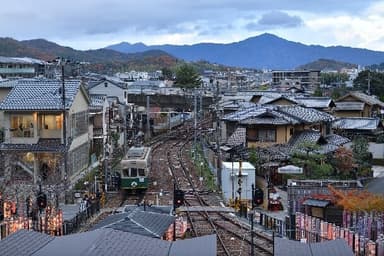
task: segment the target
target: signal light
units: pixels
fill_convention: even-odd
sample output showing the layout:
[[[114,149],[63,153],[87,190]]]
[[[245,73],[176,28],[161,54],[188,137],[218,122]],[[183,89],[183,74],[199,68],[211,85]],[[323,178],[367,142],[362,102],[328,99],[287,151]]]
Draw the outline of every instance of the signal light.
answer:
[[[180,190],[174,190],[174,204],[175,208],[177,208],[183,205],[184,203],[184,193],[185,195],[184,191]]]
[[[47,197],[45,193],[41,192],[39,192],[37,196],[37,204],[39,209],[43,209],[47,207]]]
[[[259,188],[256,188],[254,194],[254,202],[256,205],[260,205],[263,204],[264,194],[263,190]]]

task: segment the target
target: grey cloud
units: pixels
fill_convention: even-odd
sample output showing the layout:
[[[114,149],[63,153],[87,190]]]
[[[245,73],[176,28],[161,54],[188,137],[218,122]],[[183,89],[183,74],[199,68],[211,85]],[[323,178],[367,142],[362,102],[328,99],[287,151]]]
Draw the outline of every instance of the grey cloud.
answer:
[[[302,25],[303,21],[302,20],[299,16],[291,16],[284,12],[278,11],[273,11],[263,15],[261,19],[257,23],[262,26],[283,27],[296,27]]]

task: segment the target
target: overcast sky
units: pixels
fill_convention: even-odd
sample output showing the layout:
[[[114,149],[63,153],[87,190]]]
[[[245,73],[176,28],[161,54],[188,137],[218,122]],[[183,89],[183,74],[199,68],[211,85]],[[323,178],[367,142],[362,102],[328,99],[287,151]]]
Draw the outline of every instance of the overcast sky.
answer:
[[[9,37],[19,40],[42,38],[80,50],[95,49],[124,41],[131,43],[142,42],[148,45],[159,44],[193,44],[201,42],[228,43],[240,41],[264,33],[271,33],[291,41],[307,44],[328,46],[340,45],[384,51],[384,1],[380,0],[220,0],[74,0],[57,1],[50,0],[15,0],[3,2],[0,11],[0,37]]]

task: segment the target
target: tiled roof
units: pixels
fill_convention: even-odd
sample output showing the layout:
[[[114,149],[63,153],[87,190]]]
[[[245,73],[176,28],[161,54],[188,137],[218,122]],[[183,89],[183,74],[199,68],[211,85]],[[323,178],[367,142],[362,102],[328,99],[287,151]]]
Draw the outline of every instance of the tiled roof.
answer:
[[[295,133],[291,138],[288,143],[281,148],[285,153],[290,154],[294,152],[294,151],[298,151],[304,143],[313,143],[319,145],[319,149],[316,150],[320,153],[326,154],[334,151],[344,144],[350,142],[349,139],[336,134],[332,134],[322,137],[319,131],[307,130],[309,131],[304,131]]]
[[[334,240],[315,243],[301,243],[300,241],[290,240],[283,238],[276,237],[274,241],[274,255],[277,256],[295,255],[296,256],[320,256],[329,255],[348,256],[352,256],[354,255],[351,248],[348,245],[346,241],[342,239],[338,239]]]
[[[0,88],[10,88],[14,87],[17,83],[17,80],[1,80],[0,78]]]
[[[34,144],[11,144],[1,143],[0,146],[0,150],[9,151],[13,151],[36,152],[50,152],[61,153],[65,152],[65,146],[62,144],[60,139],[39,139],[38,143]],[[69,141],[67,145],[70,145]]]
[[[98,256],[143,255],[150,256],[203,255],[216,256],[216,235],[212,235],[171,242],[159,239],[142,236],[128,232],[124,232],[111,229],[99,229],[97,230],[79,233],[63,236],[53,237],[34,231],[20,230],[0,241],[0,252],[2,256],[12,256],[16,255],[25,256],[65,256],[69,255],[80,256]]]
[[[126,208],[126,212],[119,214],[111,215],[106,218],[101,222],[94,227],[93,229],[103,228],[104,227],[122,231],[129,232],[149,237],[160,238],[165,234],[169,227],[174,221],[175,217],[169,214],[169,209],[167,208],[167,214],[155,212],[156,207],[147,206],[145,212],[142,207],[137,207]]]
[[[371,105],[378,105],[382,107],[384,107],[384,103],[375,97],[370,95],[368,95],[364,93],[356,91],[352,91],[354,92],[350,92],[350,96],[351,95]]]
[[[46,245],[55,238],[45,234],[32,231],[24,230],[22,229],[0,241],[0,254],[3,256],[25,256],[32,255],[33,252],[37,251]]]
[[[335,102],[336,106],[335,111],[362,111],[364,108],[365,103],[361,102],[354,102],[350,101],[348,102]]]
[[[279,106],[279,111],[286,114],[294,117],[302,121],[303,122],[310,123],[314,123],[324,121],[330,121],[334,119],[333,116],[327,113],[311,108],[307,108],[299,106]]]
[[[28,79],[20,79],[0,105],[1,110],[62,110],[62,96],[61,92],[62,86],[62,81],[58,80]],[[65,96],[66,110],[72,105],[74,99],[80,88],[81,82],[80,80],[65,80]]]
[[[315,123],[323,121],[331,121],[333,118],[333,116],[324,112],[315,109],[298,106],[263,106],[257,105],[252,107],[232,113],[226,115],[221,119],[229,121],[236,121],[245,124],[288,124],[311,123]]]
[[[245,144],[246,140],[246,129],[241,127],[238,127],[227,140],[227,143],[225,143],[229,146],[234,146],[242,144]]]
[[[381,123],[380,119],[378,118],[351,117],[349,118],[340,118],[332,122],[332,128],[336,129],[351,130],[374,130],[378,128]]]

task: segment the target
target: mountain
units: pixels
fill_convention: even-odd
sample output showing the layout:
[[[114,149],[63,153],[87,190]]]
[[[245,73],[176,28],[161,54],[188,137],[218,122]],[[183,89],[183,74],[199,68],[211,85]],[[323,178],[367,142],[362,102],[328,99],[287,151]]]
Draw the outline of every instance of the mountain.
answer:
[[[20,41],[15,40],[11,38],[0,38],[0,56],[17,57],[31,57],[49,61],[53,60],[58,57],[61,57],[80,62],[90,62],[92,66],[97,64],[103,70],[103,65],[106,66],[119,68],[118,66],[130,65],[135,67],[148,65],[151,66],[161,67],[171,65],[177,62],[176,58],[161,50],[153,50],[149,49],[138,53],[124,53],[108,49],[102,49],[82,51],[67,47],[62,46],[44,39],[39,39]]]
[[[302,69],[313,70],[335,70],[339,71],[345,68],[350,69],[357,68],[357,66],[358,65],[349,63],[336,61],[335,60],[321,59],[316,60],[316,61],[302,65],[296,68],[302,70]]]
[[[365,49],[340,46],[336,46],[326,47],[318,45],[307,45],[300,43],[289,41],[271,34],[266,33],[258,36],[252,37],[242,41],[226,44],[202,43],[191,45],[171,45],[171,44],[147,46],[141,43],[131,44],[124,42],[106,47],[120,52],[129,53],[152,49],[156,49],[164,51],[178,58],[190,61],[206,60],[212,63],[217,63],[229,66],[235,66],[247,68],[270,69],[293,69],[298,66],[320,59],[329,59],[337,61],[350,63],[363,66],[380,63],[384,62],[384,52],[376,51]]]

